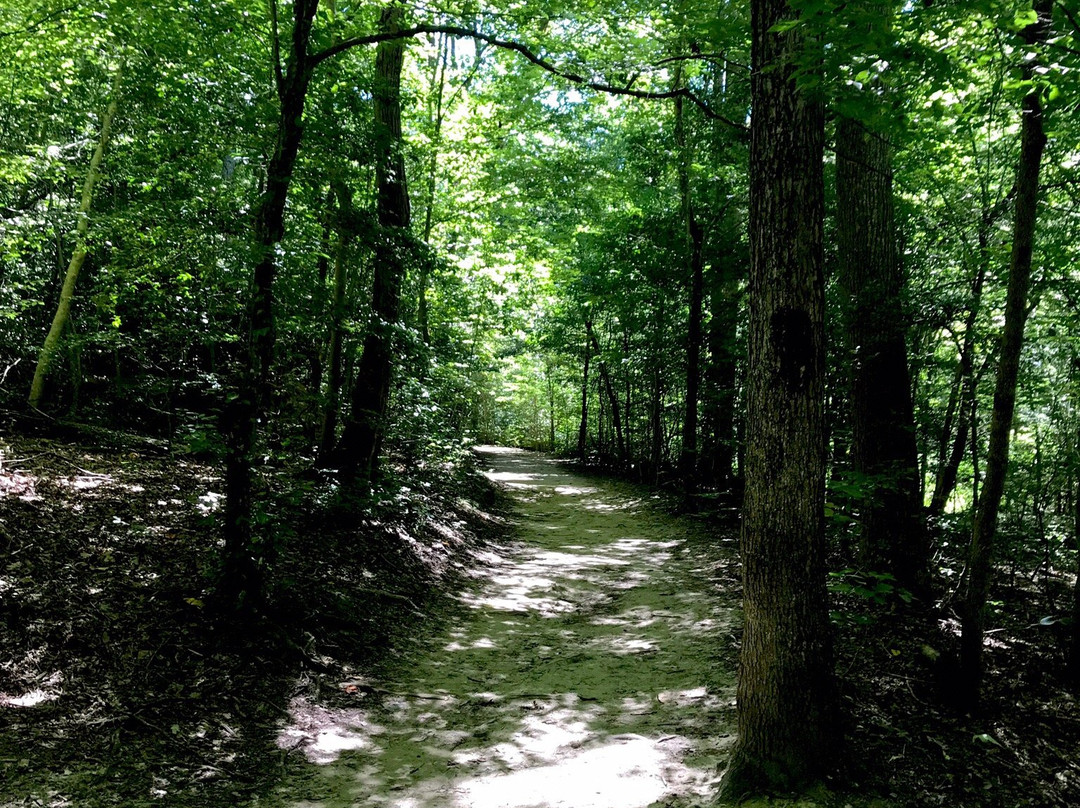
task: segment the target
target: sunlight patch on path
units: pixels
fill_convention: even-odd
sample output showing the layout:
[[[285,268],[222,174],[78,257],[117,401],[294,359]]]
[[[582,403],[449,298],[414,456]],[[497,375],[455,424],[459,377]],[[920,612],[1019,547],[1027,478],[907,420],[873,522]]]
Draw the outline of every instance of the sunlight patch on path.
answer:
[[[567,582],[588,580],[588,571],[598,568],[630,565],[630,560],[598,554],[571,553],[555,551],[537,551],[529,557],[509,560],[501,559],[496,572],[489,571],[487,575],[491,585],[481,592],[465,592],[460,599],[473,609],[520,613],[533,612],[549,617],[565,614],[596,598],[596,594],[570,586]]]
[[[473,585],[458,596],[464,609],[437,636],[419,637],[383,675],[379,687],[353,693],[358,707],[330,707],[295,701],[289,726],[279,735],[279,747],[301,751],[312,764],[294,786],[281,790],[286,805],[298,808],[644,808],[660,801],[705,802],[716,785],[716,764],[725,757],[733,736],[734,674],[717,667],[715,649],[735,621],[731,607],[712,598],[706,560],[687,541],[690,523],[667,516],[632,487],[577,477],[544,457],[515,450],[487,450],[488,476],[508,489],[518,504],[519,528],[515,544],[478,553]]]
[[[506,484],[525,483],[531,482],[536,479],[536,475],[523,473],[511,472],[488,472],[486,475],[489,479]]]
[[[693,791],[703,795],[710,775],[681,765],[661,743],[641,736],[617,736],[601,746],[581,751],[558,762],[507,773],[477,777],[454,784],[452,793],[453,805],[462,808],[645,808],[676,788],[682,792]],[[406,797],[392,804],[397,808],[418,808],[432,803],[412,797]],[[677,745],[672,739],[667,741],[672,748]]]
[[[301,696],[293,699],[289,706],[290,722],[278,735],[277,746],[282,749],[301,750],[311,763],[326,764],[337,760],[343,752],[370,749],[372,745],[371,736],[384,732],[384,728],[371,722],[364,711],[356,709],[329,709],[313,704]]]
[[[588,495],[598,493],[596,487],[580,486],[556,486],[554,490],[556,494],[568,496]]]
[[[31,708],[50,702],[58,700],[63,694],[64,675],[62,671],[55,671],[54,673],[38,682],[39,686],[17,696],[6,693],[0,691],[0,707]],[[0,594],[5,590],[0,586]],[[4,579],[0,579],[1,585]]]

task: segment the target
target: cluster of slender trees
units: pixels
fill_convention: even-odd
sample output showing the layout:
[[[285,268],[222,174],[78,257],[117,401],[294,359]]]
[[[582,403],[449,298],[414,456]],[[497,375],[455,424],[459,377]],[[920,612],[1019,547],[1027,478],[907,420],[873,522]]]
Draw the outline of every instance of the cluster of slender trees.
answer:
[[[740,739],[724,782],[727,796],[806,784],[833,765],[839,738],[825,580],[827,479],[846,475],[858,534],[853,558],[862,568],[887,574],[926,607],[942,593],[934,540],[964,461],[973,464],[969,531],[960,558],[958,680],[950,686],[964,710],[979,705],[989,591],[994,569],[1001,561],[997,530],[1009,472],[1026,320],[1036,304],[1030,292],[1039,210],[1046,200],[1039,176],[1047,141],[1043,104],[1055,96],[1041,81],[1064,35],[1053,27],[1054,3],[1042,2],[1015,18],[1009,72],[1018,76],[1013,119],[1018,122],[1007,185],[982,214],[971,301],[962,326],[932,487],[927,491],[927,439],[916,418],[918,375],[910,344],[912,315],[895,206],[893,148],[903,130],[901,89],[889,71],[897,9],[885,2],[851,5],[849,32],[835,41],[859,94],[831,86],[839,76],[811,14],[798,15],[785,3],[753,3],[746,284],[740,288],[739,247],[721,225],[728,206],[712,202],[710,231],[706,234],[690,186],[684,112],[677,103],[672,118],[673,227],[662,236],[651,236],[683,270],[667,291],[684,301],[674,311],[662,300],[664,277],[652,277],[625,230],[584,255],[571,285],[580,297],[560,326],[579,318],[582,349],[570,360],[580,371],[580,409],[564,418],[578,426],[566,448],[656,481],[665,473],[685,492],[734,486],[743,491],[741,544],[746,612],[739,691]],[[982,368],[993,381],[989,414],[974,415],[979,381],[971,363],[987,272],[1003,277],[1004,304],[986,338],[990,346]],[[616,261],[640,262],[639,278],[654,287],[649,314],[638,319],[642,296],[621,292],[626,304],[604,299],[603,274]],[[665,369],[675,350],[664,345],[665,316],[676,322],[671,344],[685,348],[680,374]],[[741,129],[727,117],[721,149],[739,148]],[[549,388],[547,444],[556,445],[557,403]],[[986,423],[984,468],[979,468],[980,445],[970,438],[980,418]],[[723,104],[715,74],[701,82],[706,95]],[[1077,536],[1070,510],[1057,509],[1066,537]],[[709,340],[703,346],[704,288],[713,286],[708,308]],[[632,340],[652,327],[655,335],[638,350]],[[1066,435],[1065,464],[1074,469],[1074,448]],[[1062,481],[1065,501],[1072,500],[1072,471]],[[599,340],[597,318],[604,317],[608,348]],[[664,376],[683,385],[674,395],[664,389]],[[643,371],[635,373],[635,354],[646,354]],[[826,204],[825,165],[834,192]],[[748,315],[742,329],[736,328],[744,301]],[[836,240],[826,251],[826,224]],[[731,406],[736,391],[745,409]]]

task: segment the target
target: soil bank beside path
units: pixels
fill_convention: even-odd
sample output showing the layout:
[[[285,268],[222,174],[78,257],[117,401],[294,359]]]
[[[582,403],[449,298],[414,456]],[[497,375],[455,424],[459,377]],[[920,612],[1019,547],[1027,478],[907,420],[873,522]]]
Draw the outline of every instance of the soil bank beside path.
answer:
[[[461,595],[461,609],[444,622],[438,635],[423,637],[396,655],[374,677],[342,682],[332,696],[316,701],[304,696],[295,698],[278,741],[294,761],[279,792],[283,804],[297,808],[344,806],[391,806],[395,808],[626,808],[699,804],[715,789],[716,767],[733,740],[735,675],[730,653],[721,653],[739,619],[732,594],[721,594],[710,580],[709,543],[693,535],[701,526],[664,513],[646,490],[573,474],[542,455],[492,447],[479,448],[488,478],[508,488],[515,500],[518,527],[515,544],[480,558],[475,584]]]

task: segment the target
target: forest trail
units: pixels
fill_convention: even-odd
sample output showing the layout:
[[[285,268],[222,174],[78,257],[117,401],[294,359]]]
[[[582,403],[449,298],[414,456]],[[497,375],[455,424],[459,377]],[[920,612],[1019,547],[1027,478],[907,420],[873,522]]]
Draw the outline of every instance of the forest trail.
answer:
[[[435,636],[424,638],[385,665],[376,678],[341,685],[356,706],[316,704],[301,697],[294,700],[278,745],[304,754],[278,792],[283,804],[294,807],[381,806],[396,808],[623,808],[697,804],[715,787],[716,767],[734,736],[734,671],[729,655],[719,655],[739,617],[731,600],[717,595],[702,548],[708,543],[692,536],[692,523],[663,513],[642,489],[574,475],[540,455],[485,446],[479,450],[488,477],[510,489],[520,525],[513,544],[481,559],[476,584],[461,594],[462,608]]]

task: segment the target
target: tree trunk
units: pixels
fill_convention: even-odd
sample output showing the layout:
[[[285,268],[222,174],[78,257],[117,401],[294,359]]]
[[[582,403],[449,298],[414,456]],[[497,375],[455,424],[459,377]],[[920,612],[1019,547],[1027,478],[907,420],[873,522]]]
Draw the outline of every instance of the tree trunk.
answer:
[[[377,158],[376,168],[378,233],[375,247],[372,301],[373,323],[366,336],[352,397],[351,410],[336,451],[337,467],[345,485],[374,483],[384,435],[392,380],[394,332],[399,320],[401,290],[408,247],[406,238],[410,222],[410,205],[402,146],[400,91],[406,41],[398,39],[379,43],[376,53],[376,79],[374,99]],[[400,29],[404,9],[395,5],[384,10],[379,29],[390,33]]]
[[[1078,430],[1075,450],[1074,471],[1076,478],[1073,514],[1074,546],[1077,551],[1077,575],[1073,590],[1072,621],[1068,654],[1068,677],[1074,689],[1080,686],[1080,430]]]
[[[654,347],[658,354],[653,359],[653,373],[650,416],[650,433],[651,437],[650,456],[651,477],[654,485],[658,484],[664,460],[663,412],[664,404],[664,379],[663,368],[659,354],[664,328],[664,319],[663,298],[654,301],[655,316],[654,323]]]
[[[597,452],[601,459],[607,456],[607,448],[605,428],[605,398],[601,380],[596,380],[597,423],[597,433],[596,442]]]
[[[928,510],[928,516],[932,518],[940,517],[956,486],[960,464],[966,452],[968,443],[968,432],[971,427],[970,417],[976,386],[974,370],[975,326],[981,304],[983,288],[989,260],[988,251],[988,235],[983,227],[980,233],[980,261],[972,287],[971,303],[965,322],[965,328],[954,387],[957,391],[955,405],[951,394],[939,450],[939,461],[934,490]],[[952,428],[954,417],[956,421],[955,434]],[[949,439],[953,437],[950,449]]]
[[[698,464],[698,405],[700,381],[700,360],[702,340],[703,280],[703,253],[704,231],[695,213],[690,183],[691,152],[686,140],[683,99],[675,98],[675,141],[677,152],[680,198],[689,260],[690,298],[687,336],[686,395],[679,468],[679,473],[684,491],[689,494],[696,488],[696,476]],[[676,70],[675,86],[681,85],[681,64]]]
[[[985,477],[976,515],[963,588],[961,650],[961,694],[968,709],[977,706],[983,671],[983,643],[986,605],[994,556],[993,545],[1007,470],[1020,358],[1027,315],[1027,295],[1029,287],[1039,191],[1039,176],[1046,139],[1039,89],[1035,89],[1026,96],[1023,103],[1021,138],[1008,288],[986,462]],[[1045,42],[1050,25],[1051,0],[1037,0],[1035,7],[1039,19],[1020,33],[1030,46]],[[1033,76],[1033,64],[1025,64],[1023,69],[1026,80]]]
[[[625,435],[627,458],[632,459],[635,455],[635,445],[634,441],[635,435],[633,428],[632,391],[633,381],[631,367],[628,363],[624,368],[623,409],[623,422]],[[622,349],[624,357],[629,357],[631,353],[630,330],[624,322],[623,327]]]
[[[435,87],[435,97],[431,104],[430,113],[432,132],[427,172],[427,183],[422,236],[425,245],[429,242],[432,229],[438,176],[438,161],[444,115],[444,98],[446,74],[448,66],[451,38],[446,35],[439,35],[437,42],[437,55],[433,69],[432,82]],[[428,261],[424,261],[421,268],[418,296],[418,319],[422,339],[425,344],[430,344],[429,306],[427,298],[430,270]]]
[[[556,432],[555,391],[556,387],[552,368],[549,363],[545,369],[548,398],[548,451],[554,453],[556,448]]]
[[[973,396],[970,402],[969,429],[970,439],[970,451],[972,467],[972,483],[971,506],[972,510],[977,512],[980,496],[979,482],[981,478],[978,427],[978,399]]]
[[[29,406],[33,409],[38,409],[44,396],[46,382],[62,336],[69,321],[77,280],[87,254],[86,240],[94,189],[100,174],[100,167],[109,144],[112,127],[118,108],[123,69],[122,64],[115,68],[109,102],[102,120],[100,135],[84,182],[80,205],[77,212],[76,233],[76,247],[68,264],[55,314],[39,355],[28,399]]]
[[[736,339],[740,308],[737,275],[734,257],[713,264],[710,282],[710,318],[708,336],[708,348],[709,360],[706,367],[703,419],[703,451],[705,479],[712,484],[726,489],[732,482],[734,466],[737,369]]]
[[[845,301],[846,328],[849,345],[851,397],[851,462],[862,486],[860,562],[865,568],[892,573],[903,587],[924,596],[929,590],[929,545],[923,517],[915,427],[902,300],[903,276],[898,258],[893,210],[891,146],[881,134],[850,118],[841,117],[837,128],[837,225],[840,260],[839,280]]]
[[[797,16],[784,0],[751,0],[753,63],[751,91],[750,204],[751,269],[749,291],[746,482],[741,539],[745,621],[737,690],[739,736],[722,783],[722,797],[731,800],[750,794],[801,789],[825,775],[833,766],[838,734],[831,637],[825,581],[824,504],[825,500],[823,190],[824,113],[820,102],[796,87],[796,71],[806,46],[799,28],[776,33],[775,25]]]
[[[589,372],[591,353],[591,343],[587,336],[591,333],[591,323],[586,320],[586,330],[587,334],[584,349],[583,374],[581,393],[581,417],[578,434],[577,455],[583,462],[586,457],[588,437],[588,400]]]
[[[327,363],[329,369],[324,413],[319,442],[319,463],[323,465],[330,463],[336,438],[342,383],[344,336],[344,324],[346,312],[346,296],[348,280],[348,256],[353,237],[353,220],[354,214],[351,192],[343,181],[335,180],[334,191],[338,200],[338,214],[337,219],[338,241],[335,257],[331,308],[330,337]]]
[[[238,605],[261,597],[261,566],[269,547],[253,530],[253,483],[252,464],[259,424],[272,388],[271,370],[274,348],[273,283],[276,272],[276,246],[283,238],[284,214],[294,167],[302,137],[302,120],[312,69],[308,47],[318,0],[294,0],[294,20],[288,64],[278,86],[280,106],[274,150],[267,168],[266,188],[256,205],[254,233],[256,260],[247,314],[248,332],[235,394],[223,417],[227,448],[226,465],[225,546],[218,594]]]
[[[978,264],[972,284],[971,303],[965,321],[965,328],[956,375],[948,404],[938,451],[938,469],[928,515],[932,519],[941,516],[957,482],[959,467],[968,448],[968,431],[974,428],[971,415],[974,411],[975,392],[982,374],[974,372],[977,318],[981,307],[984,284],[991,260],[990,239],[998,220],[1004,213],[1015,194],[1014,188],[990,207],[984,207],[978,226]],[[956,419],[956,429],[953,433],[953,420]],[[982,365],[985,369],[989,356]],[[952,436],[951,450],[949,442]]]
[[[625,467],[627,459],[626,448],[622,424],[620,403],[606,363],[601,357],[601,350],[594,330],[590,320],[587,324],[588,334],[597,357],[601,376],[611,413],[612,428],[615,434],[619,464]]]
[[[330,243],[334,212],[334,192],[332,186],[328,190],[324,201],[323,224],[320,239],[320,248],[317,263],[317,292],[314,299],[316,321],[321,322],[327,319],[327,305],[326,284],[328,279],[330,263]],[[332,339],[332,332],[329,339],[321,339],[317,334],[312,337],[310,364],[309,390],[317,396],[322,390],[325,369],[324,352]]]

